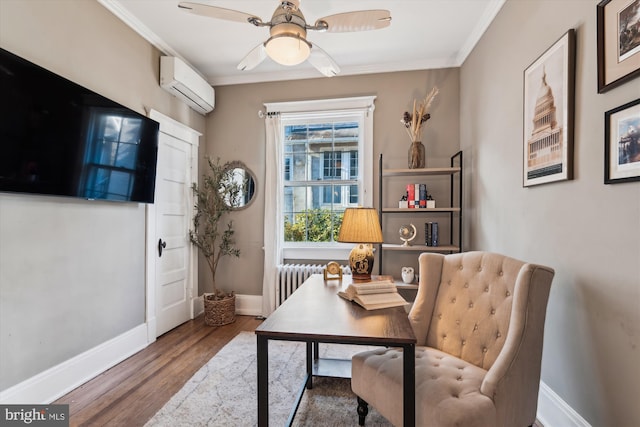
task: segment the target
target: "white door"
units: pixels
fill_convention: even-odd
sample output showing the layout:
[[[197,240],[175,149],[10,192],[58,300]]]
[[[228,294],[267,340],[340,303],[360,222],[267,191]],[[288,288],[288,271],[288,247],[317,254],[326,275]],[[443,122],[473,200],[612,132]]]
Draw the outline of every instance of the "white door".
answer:
[[[189,240],[188,231],[191,223],[193,199],[191,195],[191,188],[197,145],[193,146],[193,138],[178,132],[172,132],[173,126],[163,126],[163,121],[160,121],[155,199],[152,216],[155,232],[150,232],[150,251],[148,268],[154,270],[153,280],[155,284],[148,300],[149,305],[155,306],[154,312],[148,306],[148,314],[155,319],[155,331],[150,338],[154,338],[172,329],[193,317],[192,305],[195,269],[192,246]]]

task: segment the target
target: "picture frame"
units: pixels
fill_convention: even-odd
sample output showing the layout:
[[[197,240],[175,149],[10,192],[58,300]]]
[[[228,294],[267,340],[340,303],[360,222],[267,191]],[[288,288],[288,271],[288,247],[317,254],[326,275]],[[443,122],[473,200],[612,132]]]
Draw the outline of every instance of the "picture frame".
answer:
[[[621,106],[605,112],[605,123],[604,184],[612,184],[634,181],[640,181],[640,98]]]
[[[640,30],[640,0],[603,0],[597,6],[597,34],[598,92],[603,93],[632,79],[640,76],[640,38],[637,34]]]
[[[574,29],[570,29],[524,71],[523,122],[523,187],[553,182],[573,179],[574,106],[575,102],[575,72],[576,34]]]

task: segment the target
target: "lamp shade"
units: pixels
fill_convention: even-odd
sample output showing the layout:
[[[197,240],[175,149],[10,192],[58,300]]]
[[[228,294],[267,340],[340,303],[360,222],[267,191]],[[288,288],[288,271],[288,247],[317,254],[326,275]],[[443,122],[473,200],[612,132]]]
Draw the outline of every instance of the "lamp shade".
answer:
[[[338,238],[338,242],[355,243],[383,243],[383,238],[377,211],[373,208],[347,208],[344,212],[343,219]]]
[[[306,31],[295,24],[288,24],[284,23],[272,27],[271,32],[271,36],[265,43],[265,48],[267,53],[271,59],[280,64],[290,66],[299,64],[306,60],[310,54],[311,45],[306,40]]]

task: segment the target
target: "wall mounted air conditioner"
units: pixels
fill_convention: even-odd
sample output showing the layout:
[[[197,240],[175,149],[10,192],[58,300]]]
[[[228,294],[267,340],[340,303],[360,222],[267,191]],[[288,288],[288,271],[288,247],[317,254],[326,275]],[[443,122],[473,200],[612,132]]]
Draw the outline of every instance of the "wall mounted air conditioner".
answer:
[[[204,115],[214,109],[215,101],[215,96],[214,89],[196,72],[183,61],[176,57],[166,56],[162,56],[160,66],[160,86],[183,101],[196,111]]]

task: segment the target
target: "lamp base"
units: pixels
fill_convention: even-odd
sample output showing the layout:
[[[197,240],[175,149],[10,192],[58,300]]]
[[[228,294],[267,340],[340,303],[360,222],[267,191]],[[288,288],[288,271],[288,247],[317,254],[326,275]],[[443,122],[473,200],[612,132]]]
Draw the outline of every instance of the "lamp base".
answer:
[[[371,280],[371,274],[373,270],[374,260],[373,246],[370,244],[357,244],[350,253],[349,258],[349,263],[351,270],[352,276],[354,280]]]

